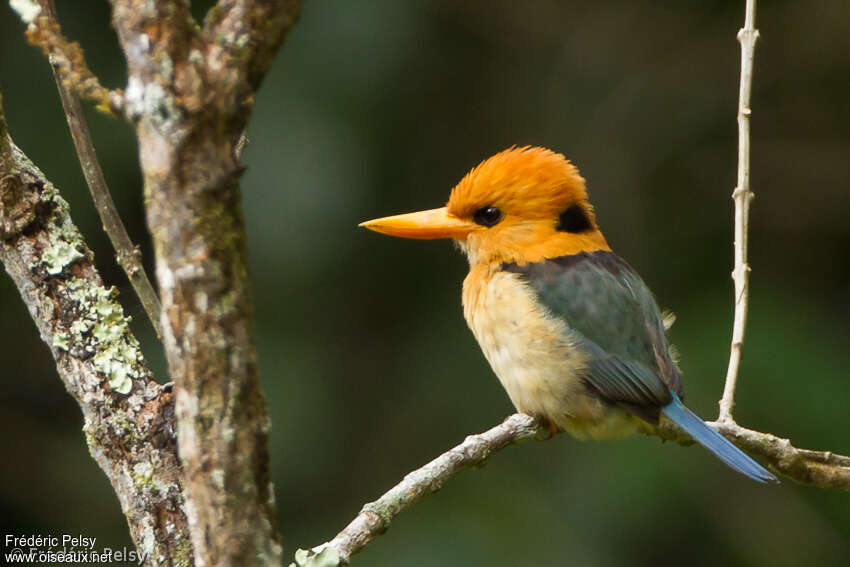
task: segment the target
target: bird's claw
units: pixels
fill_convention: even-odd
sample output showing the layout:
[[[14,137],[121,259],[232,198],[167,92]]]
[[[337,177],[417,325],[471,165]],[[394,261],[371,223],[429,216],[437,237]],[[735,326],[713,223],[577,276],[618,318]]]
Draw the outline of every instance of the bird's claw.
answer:
[[[548,419],[544,417],[537,417],[540,427],[539,427],[536,435],[536,439],[542,441],[548,440],[555,436],[559,431],[558,426]]]

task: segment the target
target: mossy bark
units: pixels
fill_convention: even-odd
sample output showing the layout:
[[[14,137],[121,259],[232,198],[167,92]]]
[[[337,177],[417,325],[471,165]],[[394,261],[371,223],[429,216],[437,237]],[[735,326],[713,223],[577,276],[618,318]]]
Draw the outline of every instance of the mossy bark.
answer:
[[[70,218],[69,208],[56,189],[10,139],[0,107],[0,260],[14,281],[44,341],[54,357],[60,378],[83,412],[85,437],[91,454],[108,477],[118,497],[139,553],[152,565],[192,565],[192,549],[184,506],[181,469],[176,452],[173,389],[159,385],[153,380],[113,288],[105,288],[93,263],[93,256]]]
[[[236,155],[236,146],[249,117],[255,91],[284,36],[299,11],[297,1],[222,1],[210,12],[203,26],[195,26],[185,3],[143,0],[113,0],[113,23],[127,59],[129,76],[124,110],[136,125],[144,181],[148,223],[156,254],[156,272],[162,303],[161,327],[170,371],[175,384],[179,455],[185,469],[187,511],[197,565],[278,565],[283,553],[275,524],[274,495],[270,480],[267,443],[269,420],[258,378],[251,295],[247,269],[244,223],[240,204],[239,179],[242,169]]]

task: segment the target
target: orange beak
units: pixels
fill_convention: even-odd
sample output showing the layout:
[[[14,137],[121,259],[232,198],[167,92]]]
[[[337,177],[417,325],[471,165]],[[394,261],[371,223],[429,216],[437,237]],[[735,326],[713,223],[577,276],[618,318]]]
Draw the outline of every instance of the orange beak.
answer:
[[[358,225],[374,231],[392,236],[416,239],[435,239],[444,238],[465,239],[470,232],[481,227],[474,223],[462,220],[448,213],[447,207],[381,218],[364,222]]]

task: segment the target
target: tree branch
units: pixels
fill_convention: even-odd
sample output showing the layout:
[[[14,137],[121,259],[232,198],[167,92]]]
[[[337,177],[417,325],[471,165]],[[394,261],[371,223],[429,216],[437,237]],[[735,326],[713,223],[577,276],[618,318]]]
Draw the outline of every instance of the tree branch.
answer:
[[[734,282],[735,304],[732,340],[728,367],[723,394],[719,404],[719,421],[726,423],[734,423],[732,414],[735,392],[742,354],[748,309],[750,268],[747,262],[747,245],[750,204],[755,195],[750,191],[750,104],[755,44],[759,34],[755,27],[755,0],[747,0],[746,7],[745,25],[739,32],[737,37],[741,47],[741,68],[738,113],[738,164],[737,185],[732,195],[735,205],[735,238],[734,247],[735,265],[732,275]]]
[[[83,412],[85,438],[91,453],[112,484],[128,522],[132,538],[148,565],[187,565],[192,553],[183,505],[183,490],[174,437],[174,404],[171,389],[154,382],[112,288],[105,288],[92,261],[92,255],[70,217],[69,208],[56,189],[10,139],[0,104],[0,259],[15,283],[43,339],[53,354],[60,378]]]
[[[366,504],[356,518],[332,540],[308,551],[300,550],[296,553],[296,561],[303,567],[315,567],[347,565],[351,556],[367,545],[373,537],[386,531],[394,518],[403,510],[413,505],[424,496],[440,489],[446,481],[467,468],[484,465],[492,454],[513,444],[533,438],[538,435],[539,424],[536,418],[519,413],[510,416],[501,424],[483,433],[469,436],[461,443],[420,468],[410,473],[399,483],[374,502]]]
[[[835,488],[850,491],[850,456],[844,456],[828,451],[817,451],[795,448],[788,439],[784,439],[769,433],[764,433],[743,428],[735,423],[721,422],[709,423],[731,441],[750,454],[763,457],[770,463],[771,468],[802,484],[807,484],[823,488]]]
[[[153,239],[162,304],[162,332],[170,371],[175,383],[180,458],[185,470],[187,510],[197,566],[279,565],[281,550],[268,462],[268,415],[257,372],[252,303],[248,278],[239,184],[242,169],[236,158],[236,146],[252,109],[254,92],[292,20],[282,16],[298,6],[293,2],[223,2],[217,9],[217,34],[198,31],[188,11],[188,3],[159,0],[113,0],[113,23],[128,61],[127,112],[136,125],[145,190],[148,223]]]
[[[801,484],[806,484],[822,488],[836,488],[850,491],[850,456],[844,456],[828,451],[819,451],[795,448],[789,440],[769,433],[747,429],[733,422],[717,421],[707,423],[740,448],[752,456],[763,457],[769,464],[771,469]],[[652,434],[685,446],[692,444],[693,440],[669,421],[663,420]]]
[[[83,173],[104,228],[116,253],[116,259],[126,274],[142,304],[158,336],[160,336],[160,301],[142,265],[140,252],[131,240],[123,224],[108,187],[95,150],[79,98],[62,79],[60,60],[53,52],[61,52],[61,46],[57,46],[48,53],[62,104],[79,159]],[[47,20],[46,27],[56,30],[60,29],[56,16],[53,0],[40,0],[42,11],[41,21]]]
[[[97,78],[89,69],[79,43],[68,41],[63,35],[53,12],[45,9],[44,0],[10,0],[10,4],[28,27],[26,34],[30,43],[41,48],[52,64],[56,78],[65,88],[97,103],[99,109],[112,114],[121,115],[123,108],[123,94],[119,91],[111,91],[101,86]]]
[[[253,92],[258,87],[287,33],[297,21],[302,3],[297,0],[220,0],[209,12],[204,23],[202,34],[210,49],[208,60],[211,69],[221,74],[220,79],[225,85],[225,93],[230,94],[235,88],[236,94]]]
[[[254,104],[254,94],[272,63],[275,55],[288,32],[297,21],[302,4],[300,0],[220,0],[206,15],[201,37],[207,46],[206,66],[209,71],[207,78],[212,83],[209,92],[215,93],[217,107],[230,109],[228,131],[235,147],[234,152],[237,161],[244,146],[246,124]]]
[[[374,536],[384,533],[398,514],[413,505],[424,496],[440,489],[446,481],[466,469],[483,465],[494,453],[512,445],[532,438],[547,439],[548,429],[541,426],[533,417],[519,413],[510,416],[501,424],[483,433],[467,437],[465,441],[413,472],[375,501],[365,505],[357,517],[333,539],[309,550],[298,550],[295,557],[299,567],[331,567],[348,565],[352,556],[370,543]],[[733,423],[714,422],[709,424],[728,439],[751,455],[765,458],[774,470],[800,483],[826,488],[850,489],[850,457],[828,452],[794,448],[788,439],[783,439],[771,434],[750,430]],[[690,445],[695,442],[677,427],[665,420],[650,434],[683,445]]]

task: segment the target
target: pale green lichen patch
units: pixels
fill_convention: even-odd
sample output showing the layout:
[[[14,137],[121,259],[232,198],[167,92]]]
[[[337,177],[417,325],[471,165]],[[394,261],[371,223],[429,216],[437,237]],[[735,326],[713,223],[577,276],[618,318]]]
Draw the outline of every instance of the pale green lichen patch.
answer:
[[[71,325],[70,330],[71,333],[78,336],[89,331],[94,324],[92,321],[86,319],[78,320],[80,319],[74,321]]]
[[[66,333],[58,333],[53,336],[53,345],[63,351],[68,351],[69,347],[69,335]]]
[[[90,356],[97,371],[107,377],[110,389],[126,395],[132,390],[132,379],[146,377],[147,373],[138,343],[128,327],[129,318],[124,316],[122,308],[115,298],[116,292],[81,278],[72,278],[65,282],[67,297],[73,305],[68,307],[75,312],[68,329],[56,333],[53,338],[53,346],[76,357],[85,358]],[[49,240],[39,256],[37,253],[30,268],[34,270],[44,265],[49,275],[68,274],[67,268],[76,261],[87,257],[91,260],[91,254],[78,231],[71,221],[67,202],[62,199],[50,183],[44,183],[41,192],[43,202],[52,201],[55,206],[46,228]],[[21,161],[31,164],[21,153]]]
[[[94,325],[93,336],[102,343],[110,343],[120,339],[122,331],[121,326],[110,323],[99,322]]]
[[[67,283],[71,299],[77,304],[78,316],[70,327],[65,350],[75,353],[93,355],[92,360],[95,369],[108,378],[110,389],[125,395],[131,391],[133,378],[143,378],[147,374],[139,346],[128,325],[130,319],[123,314],[122,308],[115,298],[117,292],[112,288],[107,289],[82,279],[75,278]]]
[[[143,488],[151,486],[154,478],[153,473],[153,466],[149,463],[140,462],[135,464],[133,467],[133,481],[137,488]]]
[[[129,353],[133,356],[128,358],[128,350],[121,345],[110,345],[105,348],[100,348],[93,358],[94,367],[101,373],[109,376],[109,385],[111,389],[122,394],[126,394],[130,392],[132,388],[132,381],[131,374],[133,370],[133,366],[137,361],[135,357],[135,353]]]
[[[298,549],[295,554],[295,563],[290,564],[290,567],[305,567],[337,567],[342,563],[337,550],[328,546],[318,553],[312,550]]]
[[[46,266],[48,273],[55,275],[61,273],[65,267],[78,259],[83,258],[83,254],[78,251],[74,246],[65,241],[60,240],[53,243],[44,250],[42,259]]]
[[[68,204],[55,191],[55,190],[48,182],[43,188],[43,200],[52,200],[57,209],[48,227],[49,242],[42,253],[40,262],[45,265],[48,273],[52,275],[57,275],[61,273],[72,263],[88,256],[91,260],[91,255],[84,243],[80,234],[71,221],[68,212]]]

